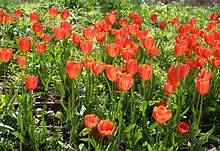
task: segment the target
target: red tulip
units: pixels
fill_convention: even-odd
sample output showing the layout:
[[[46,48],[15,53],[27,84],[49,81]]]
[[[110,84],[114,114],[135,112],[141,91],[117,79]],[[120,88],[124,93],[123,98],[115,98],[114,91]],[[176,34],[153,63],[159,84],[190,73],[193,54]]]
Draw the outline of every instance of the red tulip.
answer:
[[[181,64],[178,66],[180,73],[180,78],[185,78],[189,75],[190,71],[190,66],[186,64]]]
[[[207,61],[207,59],[199,56],[197,56],[195,62],[196,60],[196,65],[199,67],[204,67],[206,65]]]
[[[37,88],[38,82],[38,76],[33,76],[27,75],[26,80],[26,89],[31,90],[33,90]]]
[[[204,39],[206,43],[211,45],[215,40],[215,35],[211,33],[205,33],[204,35]]]
[[[26,65],[26,57],[24,56],[18,56],[17,58],[17,62],[20,67],[24,67],[22,66]]]
[[[22,17],[23,13],[21,9],[18,9],[14,10],[14,13],[16,16],[18,18]]]
[[[220,57],[220,48],[218,49],[214,49],[215,55],[216,57]]]
[[[208,31],[212,31],[215,30],[217,26],[217,22],[215,21],[212,21],[208,22],[208,23],[207,27]]]
[[[177,67],[171,66],[168,71],[168,79],[172,81],[178,81],[178,80],[180,77],[180,69]]]
[[[194,27],[195,27],[197,20],[196,22],[196,18],[191,18],[189,23]]]
[[[119,22],[120,25],[124,27],[128,26],[129,24],[127,19],[125,18],[121,18]]]
[[[203,69],[202,69],[200,74],[200,78],[205,79],[211,80],[210,79],[212,78],[213,74],[214,73],[207,71],[209,70]]]
[[[134,79],[133,79],[131,74],[121,73],[120,75],[119,73],[116,79],[117,85],[118,90],[121,91],[128,91],[132,86],[134,82]]]
[[[92,50],[92,42],[90,41],[80,41],[80,48],[81,52],[85,55],[90,54]]]
[[[157,20],[157,15],[155,14],[151,14],[150,18],[152,22],[156,22]]]
[[[181,134],[187,134],[188,133],[190,128],[188,124],[184,122],[180,122],[177,127],[177,131]]]
[[[145,65],[140,65],[139,68],[139,74],[141,79],[144,80],[150,80],[150,79],[152,76],[153,71],[153,67],[149,65],[143,64]]]
[[[131,60],[126,61],[125,66],[125,68],[126,72],[133,75],[137,73],[138,69],[138,64],[137,60],[129,59]]]
[[[133,20],[132,24],[134,24],[141,25],[143,21],[141,17],[138,17],[134,19]]]
[[[93,73],[97,75],[101,73],[105,70],[105,63],[104,62],[96,61],[93,63],[92,69]]]
[[[96,33],[95,37],[97,42],[102,43],[105,41],[106,37],[106,32],[100,32]]]
[[[153,46],[155,41],[154,38],[150,37],[145,37],[147,38],[142,39],[142,43],[144,48],[149,51],[150,50],[151,50]]]
[[[155,56],[159,53],[159,48],[157,46],[153,46],[148,52],[150,56],[154,57]]]
[[[38,22],[34,23],[33,22],[32,30],[37,33],[37,35],[41,34],[42,33],[43,25],[42,23]]]
[[[46,51],[46,43],[44,42],[39,42],[41,43],[36,43],[36,50],[40,53],[42,54],[43,53]]]
[[[32,46],[31,39],[23,37],[22,37],[18,39],[18,44],[21,51],[26,52],[30,52]]]
[[[175,17],[173,19],[172,17],[171,23],[173,26],[177,26],[179,23],[179,18]]]
[[[58,14],[58,8],[54,6],[53,6],[46,11],[48,11],[48,15],[52,17],[56,17]]]
[[[37,12],[34,12],[30,13],[30,14],[29,18],[30,16],[30,21],[32,24],[38,22],[40,16],[39,15]]]
[[[55,27],[54,30],[54,36],[57,40],[61,40],[64,39],[65,35],[65,29],[63,28],[59,28]]]
[[[68,18],[70,13],[69,14],[69,9],[68,8],[64,8],[66,9],[62,10],[61,14],[60,14],[62,19],[65,20]]]
[[[128,27],[130,34],[136,36],[139,31],[139,25],[135,24],[131,25],[128,26]]]
[[[71,32],[71,24],[69,22],[65,21],[64,21],[62,23],[61,21],[61,26],[60,27],[64,29],[65,33],[65,38],[70,38],[72,33]]]
[[[186,50],[186,47],[181,44],[177,43],[176,43],[174,47],[174,49],[176,56],[182,56]]]
[[[188,66],[189,65],[192,70],[194,70],[198,68],[198,67],[195,60],[187,59],[186,58],[185,62]]]
[[[116,11],[115,11],[111,13],[107,13],[105,17],[106,24],[107,22],[109,25],[113,25],[116,21],[118,15]]]
[[[123,68],[121,67],[115,67],[111,65],[106,65],[106,73],[107,77],[109,80],[114,82],[115,80],[116,82],[117,74],[122,72]]]
[[[112,26],[105,21],[103,23],[103,28],[105,32],[111,31],[110,30]]]
[[[153,109],[153,116],[154,118],[157,123],[162,124],[166,122],[170,119],[171,119],[172,115],[172,111],[171,110],[167,110],[165,106],[161,105],[157,107],[156,105]]]
[[[135,54],[135,52],[131,49],[124,49],[123,51],[122,49],[121,55],[124,60],[129,60],[133,58]]]
[[[79,34],[75,33],[73,33],[72,36],[72,42],[75,44],[79,44],[81,40],[81,38]]]
[[[215,12],[212,12],[210,15],[210,20],[216,20],[218,16],[219,15]]]
[[[84,28],[83,31],[83,35],[86,40],[92,40],[94,36],[94,31],[90,28]]]
[[[167,81],[164,85],[164,92],[169,95],[173,93],[174,89],[172,83],[168,82]]]
[[[159,24],[159,28],[163,30],[166,28],[167,24],[165,21],[161,21]]]
[[[0,16],[5,16],[5,14],[4,9],[1,9],[0,7]]]
[[[5,14],[4,18],[5,16],[5,23],[9,23],[9,24],[13,22],[14,21],[14,17],[13,14],[7,14],[9,13]]]
[[[67,77],[74,80],[75,79],[80,75],[82,67],[82,64],[78,62],[74,61],[67,61],[66,64],[66,73]]]
[[[98,129],[99,134],[100,134],[104,137],[105,136],[109,136],[113,134],[114,130],[114,126],[113,122],[111,122],[108,120],[101,120],[98,125],[97,127]]]
[[[220,58],[219,57],[215,57],[211,59],[212,66],[218,68],[220,67]]]
[[[129,18],[132,20],[136,20],[135,19],[140,17],[140,15],[136,12],[132,12],[129,14]]]
[[[99,122],[99,118],[94,114],[88,114],[90,115],[86,115],[84,118],[84,123],[86,127],[92,129],[90,128],[95,128]]]
[[[140,40],[144,39],[148,34],[148,31],[146,30],[139,30],[139,31],[136,36],[137,39]]]
[[[117,44],[113,43],[114,44],[107,44],[106,47],[107,51],[109,55],[109,56],[114,57],[116,57],[118,55],[119,51],[119,46]]]
[[[210,87],[210,81],[208,79],[202,78],[197,78],[196,76],[195,81],[197,91],[200,95],[204,95],[208,94]]]
[[[51,38],[50,34],[45,33],[43,36],[43,39],[45,43],[48,43],[49,42]]]
[[[9,62],[12,58],[13,54],[13,50],[11,49],[1,48],[0,51],[0,61],[5,62]]]
[[[95,61],[94,59],[90,58],[85,58],[87,59],[83,59],[83,66],[87,69],[93,70],[92,69],[92,67]]]

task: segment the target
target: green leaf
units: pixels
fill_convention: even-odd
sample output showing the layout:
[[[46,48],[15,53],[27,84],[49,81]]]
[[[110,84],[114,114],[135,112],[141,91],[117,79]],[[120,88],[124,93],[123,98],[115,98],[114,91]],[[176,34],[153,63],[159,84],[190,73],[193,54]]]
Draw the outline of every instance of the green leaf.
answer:
[[[12,132],[9,132],[16,137],[17,138],[18,138],[23,142],[24,141],[24,137],[19,133],[16,131]]]
[[[0,128],[6,129],[10,130],[15,131],[15,129],[9,126],[2,123],[0,123]]]
[[[180,114],[180,118],[181,117],[187,113],[190,108],[190,105],[185,111]]]
[[[157,122],[153,123],[150,127],[150,131],[152,132],[158,125],[158,123]]]
[[[81,138],[80,140],[84,142],[88,142],[89,140],[89,138]]]
[[[150,144],[147,144],[148,151],[153,151],[153,150]]]
[[[134,128],[136,124],[132,124],[134,125],[130,125],[126,128],[125,133],[128,133]]]

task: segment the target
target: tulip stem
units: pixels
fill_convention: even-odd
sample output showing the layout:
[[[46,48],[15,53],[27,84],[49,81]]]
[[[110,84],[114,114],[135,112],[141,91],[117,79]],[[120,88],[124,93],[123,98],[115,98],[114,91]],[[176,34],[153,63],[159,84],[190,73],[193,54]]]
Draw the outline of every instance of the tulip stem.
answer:
[[[72,144],[72,140],[76,140],[74,139],[75,131],[75,116],[74,118],[75,110],[75,96],[74,92],[75,94],[74,89],[74,80],[72,80],[72,84],[71,89],[72,93],[71,98],[71,104],[69,104],[70,106],[69,105],[70,108],[69,109],[72,113],[72,117],[71,122],[72,122],[70,134],[70,139],[69,144],[71,145]]]
[[[134,104],[135,97],[134,96],[134,88],[132,85],[131,90],[131,112],[130,116],[131,120],[131,124],[135,123],[134,122],[134,117],[135,113]]]
[[[119,102],[118,103],[119,116],[119,120],[118,133],[118,144],[120,144],[121,138],[122,124],[123,121],[122,116],[122,101],[124,98],[125,92],[122,92],[120,98]]]
[[[2,63],[4,64],[3,70],[4,74],[3,81],[3,94],[6,95],[6,63]]]
[[[88,134],[88,140],[89,138],[88,143],[88,150],[90,151],[91,149],[90,142],[91,144],[90,132]]]
[[[200,123],[202,113],[203,101],[203,100],[204,99],[202,95],[201,98],[200,109],[198,121],[198,126]]]

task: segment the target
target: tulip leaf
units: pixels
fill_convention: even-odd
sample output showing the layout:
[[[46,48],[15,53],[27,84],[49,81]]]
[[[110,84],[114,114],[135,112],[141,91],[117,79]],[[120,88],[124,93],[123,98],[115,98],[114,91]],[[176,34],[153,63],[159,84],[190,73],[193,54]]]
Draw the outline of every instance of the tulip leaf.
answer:
[[[180,114],[180,117],[184,116],[188,111],[190,109],[190,105],[185,111]]]

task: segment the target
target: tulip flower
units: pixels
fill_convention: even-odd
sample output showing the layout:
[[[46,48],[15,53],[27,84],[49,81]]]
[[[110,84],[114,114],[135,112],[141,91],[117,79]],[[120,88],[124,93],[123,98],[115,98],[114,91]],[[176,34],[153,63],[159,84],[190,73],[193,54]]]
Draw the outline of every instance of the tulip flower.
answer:
[[[185,78],[189,75],[190,71],[190,66],[186,64],[181,64],[178,66],[180,73],[180,78]]]
[[[73,33],[72,36],[72,40],[73,44],[79,44],[81,40],[80,34],[79,36],[77,33]]]
[[[167,24],[165,21],[161,21],[160,23],[159,21],[159,27],[162,31],[163,30],[166,28]]]
[[[149,65],[140,65],[139,68],[139,74],[141,79],[144,80],[150,80],[150,79],[152,76],[153,71],[153,67]]]
[[[48,11],[48,15],[52,17],[56,17],[58,14],[58,8],[54,6],[53,6],[46,11]]]
[[[139,25],[133,24],[134,25],[130,25],[128,26],[129,32],[130,34],[136,36],[139,31]]]
[[[106,32],[100,32],[96,33],[95,37],[97,42],[102,43],[105,41],[106,37]]]
[[[13,50],[11,49],[1,48],[0,51],[0,61],[4,62],[8,62],[12,59],[13,55]]]
[[[13,22],[14,21],[14,17],[13,14],[9,14],[7,12],[4,17],[5,17],[5,23],[8,23],[9,24]]]
[[[18,9],[14,10],[14,13],[16,16],[18,18],[22,17],[23,13],[21,9]]]
[[[184,122],[180,122],[177,127],[177,131],[181,134],[187,134],[188,133],[190,128],[188,124]]]
[[[210,20],[216,20],[218,16],[219,15],[215,12],[212,12],[210,15]]]
[[[118,16],[117,11],[115,11],[111,13],[107,13],[105,17],[105,20],[107,24],[112,25],[115,23]]]
[[[176,56],[182,56],[186,50],[186,46],[185,46],[181,44],[177,43],[174,45],[174,49]]]
[[[172,81],[178,81],[180,77],[180,68],[172,66],[171,66],[168,71],[168,79]]]
[[[105,70],[105,63],[98,61],[97,61],[93,63],[92,69],[93,73],[97,75],[101,73]]]
[[[36,43],[36,50],[40,53],[42,54],[43,53],[46,51],[46,43],[44,42],[39,42],[41,43]]]
[[[196,18],[191,18],[189,22],[193,27],[195,27],[197,20],[196,22]]]
[[[154,57],[155,56],[159,53],[159,48],[157,46],[153,46],[148,52],[150,56]]]
[[[33,76],[27,75],[25,85],[27,90],[33,90],[37,88],[38,82],[38,76]]]
[[[127,60],[125,64],[125,68],[126,72],[133,75],[137,73],[138,69],[138,64],[137,60],[129,59],[131,60]]]
[[[171,110],[167,110],[165,106],[161,105],[159,106],[155,106],[153,109],[153,117],[156,122],[160,124],[163,124],[169,120],[172,116],[172,112]]]
[[[66,64],[66,73],[67,77],[74,80],[75,79],[80,75],[82,67],[82,64],[78,62],[74,61],[67,61]]]
[[[51,39],[51,38],[50,34],[45,33],[44,35],[43,33],[43,39],[45,43],[48,43]]]
[[[145,37],[147,38],[142,39],[142,43],[144,48],[147,50],[151,50],[153,46],[155,41],[154,38],[150,37]]]
[[[197,91],[200,95],[204,95],[208,94],[210,87],[210,83],[209,79],[203,78],[197,78],[196,76],[195,81]]]
[[[63,30],[64,28],[65,34],[65,38],[70,38],[71,36],[71,24],[69,22],[65,21],[63,21],[63,23],[62,21],[60,26]]]
[[[80,41],[80,49],[83,54],[86,55],[90,54],[92,50],[92,45],[93,45],[91,41]]]
[[[98,129],[99,134],[101,134],[103,136],[109,136],[113,134],[114,130],[114,123],[109,121],[110,120],[101,120],[98,125],[97,127]]]
[[[24,56],[18,56],[17,58],[17,62],[20,67],[24,67],[22,66],[26,65],[26,57]]]
[[[219,68],[220,66],[220,58],[219,57],[215,57],[211,59],[212,66],[216,68]]]
[[[32,24],[38,22],[40,16],[39,15],[37,12],[31,12],[29,16],[30,18],[30,23]]]
[[[107,77],[109,80],[114,82],[115,80],[116,82],[117,75],[122,72],[123,68],[118,66],[116,67],[115,67],[111,65],[106,65],[106,73]]]
[[[152,14],[151,13],[150,18],[152,22],[156,22],[157,20],[157,15],[156,14]]]
[[[96,127],[99,122],[99,118],[94,114],[88,114],[90,115],[86,115],[84,118],[84,123],[86,127],[91,129]]]
[[[21,51],[26,52],[30,52],[32,46],[31,39],[23,37],[22,37],[18,39],[18,44]]]
[[[125,18],[121,18],[119,22],[119,24],[123,27],[125,27],[129,25],[129,23],[127,19]]]
[[[109,55],[109,56],[114,57],[116,57],[118,55],[119,51],[119,46],[117,44],[113,43],[114,44],[107,44],[106,47],[107,51]]]
[[[69,9],[65,8],[66,9],[62,10],[61,14],[60,14],[62,19],[65,20],[68,18],[70,13],[69,14]]]
[[[133,79],[131,74],[121,73],[120,75],[119,73],[116,79],[117,85],[118,90],[121,91],[128,91],[132,86],[134,82],[134,79]]]
[[[64,28],[59,28],[55,27],[54,30],[54,36],[57,40],[61,40],[65,38],[65,33],[66,33]]]
[[[87,59],[83,59],[82,64],[83,62],[83,66],[87,69],[93,70],[92,69],[92,67],[95,61],[94,59],[90,58],[85,58]]]
[[[90,28],[84,28],[83,31],[83,35],[86,40],[92,40],[94,36],[94,31]]]
[[[175,17],[174,18],[173,17],[171,21],[170,21],[173,26],[177,26],[179,23],[179,18]]]

